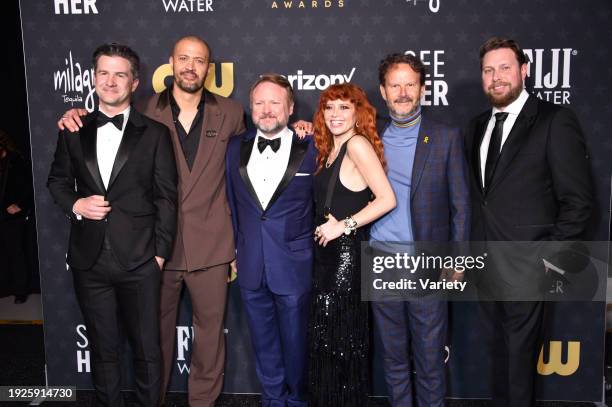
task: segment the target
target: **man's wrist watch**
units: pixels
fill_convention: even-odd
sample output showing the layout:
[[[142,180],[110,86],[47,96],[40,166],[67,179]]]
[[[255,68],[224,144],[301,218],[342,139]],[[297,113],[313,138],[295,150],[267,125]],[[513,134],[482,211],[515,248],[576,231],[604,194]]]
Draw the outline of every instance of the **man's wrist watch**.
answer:
[[[350,235],[350,234],[355,232],[358,226],[358,224],[351,215],[343,220],[344,226],[344,234],[346,235]]]

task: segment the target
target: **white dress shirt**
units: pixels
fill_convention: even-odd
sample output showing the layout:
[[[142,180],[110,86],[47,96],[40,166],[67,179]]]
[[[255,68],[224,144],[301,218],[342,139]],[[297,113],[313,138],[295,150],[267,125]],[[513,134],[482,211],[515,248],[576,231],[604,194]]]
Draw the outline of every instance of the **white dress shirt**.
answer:
[[[488,150],[492,134],[495,124],[495,114],[499,112],[505,112],[509,114],[503,124],[503,128],[502,137],[500,145],[500,153],[503,148],[503,146],[518,116],[529,96],[529,94],[524,88],[518,98],[506,107],[503,111],[494,107],[493,109],[480,146],[481,181],[483,188],[484,186],[484,181],[486,162]]]
[[[247,167],[247,172],[261,205],[265,209],[281,181],[287,168],[291,149],[293,135],[292,131],[286,127],[275,136],[270,139],[280,138],[281,142],[280,147],[277,152],[273,152],[272,148],[268,146],[260,153],[257,145],[260,137],[267,138],[258,129],[254,142],[253,147]]]
[[[107,189],[116,155],[122,139],[130,113],[130,105],[125,110],[120,113],[124,115],[123,125],[121,130],[117,129],[111,122],[107,123],[103,126],[97,129],[97,142],[96,146],[98,167],[105,187]],[[114,117],[101,110],[100,111],[110,117]]]

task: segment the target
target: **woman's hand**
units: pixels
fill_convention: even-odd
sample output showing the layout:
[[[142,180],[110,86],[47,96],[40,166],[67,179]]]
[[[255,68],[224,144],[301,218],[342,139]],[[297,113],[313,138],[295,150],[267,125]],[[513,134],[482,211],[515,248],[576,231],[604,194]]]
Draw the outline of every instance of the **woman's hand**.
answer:
[[[344,233],[344,222],[336,220],[331,213],[328,218],[327,222],[319,226],[315,230],[315,239],[319,245],[326,246],[328,242],[332,241],[340,236]]]

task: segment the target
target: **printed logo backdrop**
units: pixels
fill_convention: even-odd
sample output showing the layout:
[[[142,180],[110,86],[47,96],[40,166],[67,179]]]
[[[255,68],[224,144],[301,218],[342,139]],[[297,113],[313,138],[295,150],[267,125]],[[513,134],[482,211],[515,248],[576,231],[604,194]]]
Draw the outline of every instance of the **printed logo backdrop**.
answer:
[[[422,103],[435,119],[460,126],[487,107],[480,85],[478,46],[491,35],[507,35],[520,41],[530,59],[528,88],[541,98],[569,106],[577,112],[591,150],[596,189],[596,209],[592,227],[594,240],[608,240],[610,183],[612,144],[608,129],[612,128],[612,106],[607,85],[612,82],[611,57],[607,44],[612,38],[612,6],[608,0],[591,0],[579,5],[574,1],[517,0],[509,2],[454,0],[320,0],[316,1],[226,0],[21,0],[21,7],[35,181],[48,379],[50,385],[76,385],[80,388],[91,388],[87,334],[73,294],[72,279],[65,263],[68,221],[51,200],[45,184],[56,141],[56,119],[71,106],[93,109],[96,103],[93,91],[91,53],[98,44],[111,41],[126,42],[138,51],[145,65],[136,99],[161,91],[169,82],[168,58],[173,42],[182,35],[194,33],[206,39],[212,47],[213,61],[206,84],[213,92],[232,97],[247,107],[249,86],[260,73],[278,72],[287,76],[295,88],[298,103],[295,118],[311,119],[320,91],[331,83],[352,82],[364,87],[374,105],[385,113],[377,82],[377,64],[389,52],[409,52],[419,55],[428,66],[427,90]],[[605,305],[598,303],[575,303],[550,306],[548,337],[538,365],[541,399],[599,401],[602,393]],[[468,398],[487,397],[488,379],[476,305],[464,303],[452,306],[452,334],[447,348],[451,397]],[[237,289],[232,282],[226,324],[228,351],[225,392],[258,392],[247,331]],[[177,351],[172,390],[185,390],[192,336],[189,299],[185,297],[177,328]],[[375,393],[384,394],[379,360],[374,365]]]

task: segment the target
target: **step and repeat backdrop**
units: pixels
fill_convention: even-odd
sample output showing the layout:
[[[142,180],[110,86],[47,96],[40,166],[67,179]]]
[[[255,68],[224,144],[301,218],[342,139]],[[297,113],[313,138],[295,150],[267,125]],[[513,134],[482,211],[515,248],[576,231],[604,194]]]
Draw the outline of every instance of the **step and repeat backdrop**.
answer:
[[[411,52],[421,57],[428,67],[427,90],[421,103],[435,119],[460,126],[487,107],[480,83],[478,48],[492,34],[516,38],[530,57],[528,89],[543,99],[573,108],[582,123],[592,157],[592,168],[596,186],[596,206],[591,229],[593,240],[608,240],[612,142],[609,131],[612,126],[612,103],[608,92],[612,77],[612,55],[608,45],[612,40],[612,6],[609,0],[570,1],[518,0],[502,3],[489,0],[231,0],[20,0],[35,181],[44,317],[47,371],[49,385],[73,385],[85,389],[92,388],[87,333],[74,296],[71,276],[65,262],[69,224],[54,204],[45,185],[56,141],[56,120],[70,107],[96,108],[91,55],[97,44],[114,41],[130,44],[140,55],[144,64],[136,99],[146,98],[172,82],[168,60],[174,40],[189,33],[201,36],[211,45],[213,57],[206,84],[210,91],[239,100],[248,111],[248,88],[260,73],[275,72],[288,76],[297,94],[296,118],[311,120],[321,90],[334,83],[352,82],[366,89],[372,103],[383,112],[387,111],[378,90],[377,69],[379,61],[390,52]],[[537,368],[540,375],[539,398],[545,400],[601,401],[602,395],[605,318],[604,303],[551,304],[546,341]],[[447,350],[450,380],[449,396],[457,398],[483,398],[488,396],[487,360],[480,335],[477,307],[471,303],[452,304],[452,332]],[[232,393],[258,393],[247,329],[236,284],[230,283],[226,330],[228,349],[224,391]],[[185,295],[176,329],[177,349],[171,390],[186,390],[192,336],[189,299]],[[373,370],[375,394],[385,395],[379,359],[376,355]],[[126,384],[131,375],[126,366]]]

